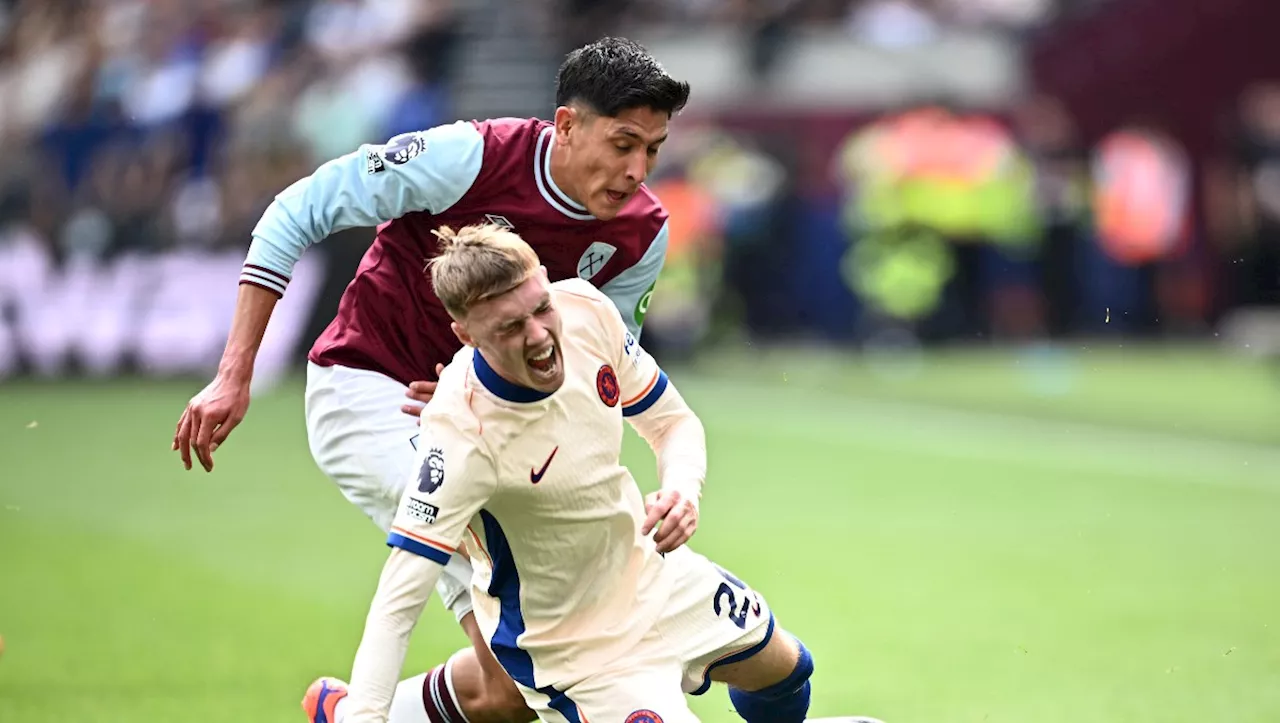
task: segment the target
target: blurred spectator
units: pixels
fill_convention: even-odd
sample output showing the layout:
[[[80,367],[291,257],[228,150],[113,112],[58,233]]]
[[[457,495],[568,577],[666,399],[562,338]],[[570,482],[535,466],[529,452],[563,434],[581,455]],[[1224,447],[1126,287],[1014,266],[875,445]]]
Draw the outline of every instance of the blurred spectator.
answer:
[[[459,91],[485,95],[473,76],[455,84],[455,71],[525,62],[548,65],[546,56],[600,37],[654,24],[680,31],[729,28],[747,43],[740,80],[767,75],[815,28],[883,48],[906,48],[973,31],[1024,36],[1058,18],[1111,0],[535,0],[512,10],[490,43],[460,44],[483,33],[504,0],[0,0],[0,259],[44,254],[50,264],[107,260],[169,250],[242,250],[272,197],[322,162],[366,144],[453,120]],[[850,316],[940,339],[1019,338],[1121,329],[1127,321],[1174,317],[1158,300],[1167,288],[1193,289],[1192,281],[1166,282],[1172,256],[1192,246],[1193,170],[1176,134],[1139,127],[1090,127],[1090,146],[1058,100],[1035,97],[1008,107],[955,108],[912,96],[898,109],[846,107],[838,98],[820,112],[761,104],[725,111],[733,132],[707,125],[674,132],[651,184],[673,213],[668,261],[648,316],[654,343],[687,354],[728,324],[762,335],[850,325]],[[1280,83],[1259,84],[1241,99],[1229,181],[1213,185],[1242,247],[1231,256],[1228,302],[1280,305]],[[836,155],[837,183],[823,173]]]
[[[0,64],[0,136],[8,146],[21,144],[57,117],[87,58],[88,48],[77,41],[77,16],[65,11],[58,2],[22,2],[17,5],[11,17],[8,37]]]
[[[887,322],[909,325],[930,336],[975,338],[1016,328],[1024,335],[1039,325],[1032,299],[1013,304],[994,303],[1007,290],[1025,288],[1028,262],[1039,240],[1034,201],[1032,167],[1007,130],[987,114],[962,112],[939,106],[926,106],[889,114],[852,133],[843,144],[835,171],[844,193],[843,223],[851,246],[844,265],[845,278],[856,295]],[[1006,308],[1033,312],[1010,318],[1000,315]]]
[[[1238,273],[1236,277],[1239,301],[1246,304],[1280,306],[1280,83],[1265,83],[1252,88],[1242,97],[1236,161],[1239,170],[1238,195],[1240,226],[1246,243],[1239,255]]]
[[[1093,157],[1093,202],[1099,241],[1105,253],[1115,262],[1126,265],[1140,266],[1171,257],[1186,240],[1190,218],[1188,209],[1190,180],[1188,161],[1179,143],[1161,130],[1146,124],[1136,124],[1111,132],[1099,142]]]
[[[1046,331],[1053,337],[1061,337],[1074,327],[1079,303],[1077,260],[1089,241],[1090,203],[1088,152],[1065,108],[1057,99],[1038,96],[1017,104],[1012,115],[1015,132],[1034,170],[1035,200],[1041,229],[1040,282],[1043,293]]]
[[[59,258],[86,256],[104,258],[126,251],[154,251],[177,246],[244,247],[255,222],[275,194],[325,160],[402,132],[447,121],[448,54],[455,16],[448,0],[19,0],[0,4],[0,221],[25,220]]]
[[[939,25],[920,0],[869,0],[865,2],[852,4],[849,11],[848,24],[850,32],[861,41],[886,47],[899,47],[925,44],[934,40],[939,32]]]
[[[279,12],[273,8],[252,8],[245,12],[228,16],[222,23],[214,25],[199,78],[199,97],[202,103],[213,108],[222,108],[239,102],[262,80],[273,62],[274,39],[279,33]]]
[[[1079,274],[1086,280],[1092,298],[1085,301],[1095,319],[1090,326],[1101,330],[1099,309],[1113,309],[1119,312],[1106,325],[1116,332],[1152,333],[1172,326],[1185,312],[1189,292],[1195,289],[1184,279],[1174,282],[1182,271],[1176,262],[1185,258],[1191,242],[1191,168],[1187,154],[1179,142],[1153,121],[1135,120],[1105,135],[1094,148],[1092,160],[1092,203],[1096,245]]]
[[[1055,8],[1055,0],[936,0],[938,7],[950,22],[964,26],[991,26],[1013,30],[1029,28],[1043,24],[1052,16]]]

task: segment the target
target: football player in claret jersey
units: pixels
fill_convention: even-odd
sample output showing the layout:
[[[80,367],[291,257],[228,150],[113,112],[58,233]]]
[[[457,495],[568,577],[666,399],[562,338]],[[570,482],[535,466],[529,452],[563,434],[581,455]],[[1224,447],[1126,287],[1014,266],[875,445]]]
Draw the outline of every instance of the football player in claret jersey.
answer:
[[[607,38],[569,53],[558,74],[555,119],[503,119],[455,123],[395,137],[382,146],[365,146],[323,165],[279,194],[254,230],[226,347],[215,379],[191,400],[179,420],[172,445],[190,470],[192,447],[203,469],[213,469],[213,453],[248,412],[253,362],[276,301],[285,292],[294,265],[306,249],[345,227],[377,226],[377,235],[341,300],[338,313],[308,354],[305,414],[311,452],[321,470],[384,531],[389,529],[418,446],[418,413],[434,389],[437,371],[461,346],[423,267],[438,249],[433,229],[487,222],[516,230],[537,251],[552,280],[578,278],[598,288],[615,306],[631,332],[638,337],[650,294],[663,264],[667,243],[666,211],[643,184],[668,133],[668,122],[688,101],[689,85],[672,78],[641,46],[626,40]],[[439,585],[442,598],[473,644],[419,680],[420,708],[427,720],[522,721],[533,719],[515,686],[486,647],[471,615],[469,561],[454,555]],[[312,717],[323,716],[325,696],[323,686],[308,699]]]
[[[353,666],[351,684],[328,718],[336,723],[406,723],[392,711],[398,676],[414,625],[445,565],[463,544],[476,567],[475,616],[490,646],[540,720],[556,723],[608,722],[689,723],[696,721],[684,695],[705,693],[713,680],[727,683],[738,714],[752,723],[801,723],[808,709],[813,661],[802,643],[781,629],[761,594],[683,545],[695,531],[707,461],[703,426],[652,357],[645,353],[607,297],[583,280],[550,283],[533,250],[510,230],[487,225],[441,231],[443,250],[431,263],[432,279],[464,345],[443,373],[435,396],[423,413],[418,465],[387,536],[393,549],[384,568]],[[645,499],[619,458],[626,419],[656,452],[661,489]]]

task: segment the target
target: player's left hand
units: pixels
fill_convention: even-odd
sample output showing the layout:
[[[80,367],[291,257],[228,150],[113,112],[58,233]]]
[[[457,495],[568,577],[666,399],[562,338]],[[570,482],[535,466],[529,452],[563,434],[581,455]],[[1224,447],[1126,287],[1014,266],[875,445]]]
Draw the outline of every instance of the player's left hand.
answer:
[[[646,498],[647,516],[641,530],[642,535],[647,535],[658,525],[654,540],[657,544],[657,551],[661,553],[670,552],[687,542],[696,531],[698,520],[698,508],[694,501],[685,497],[680,491],[664,489],[650,494]]]
[[[415,381],[410,384],[405,396],[420,403],[424,406],[406,404],[401,407],[402,412],[411,416],[420,416],[424,407],[434,395],[438,382],[430,381]],[[435,374],[438,379],[444,368],[444,364],[436,364]]]

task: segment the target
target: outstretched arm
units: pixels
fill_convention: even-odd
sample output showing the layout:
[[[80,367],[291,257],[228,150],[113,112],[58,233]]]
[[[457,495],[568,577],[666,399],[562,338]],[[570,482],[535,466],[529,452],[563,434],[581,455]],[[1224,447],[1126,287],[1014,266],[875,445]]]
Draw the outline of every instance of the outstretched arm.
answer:
[[[353,664],[346,723],[385,723],[413,629],[440,575],[465,533],[470,521],[491,498],[496,488],[495,468],[475,438],[427,412],[424,419],[415,478],[408,483],[386,542],[394,548],[386,564],[366,620],[365,630]]]
[[[413,630],[443,569],[441,564],[402,549],[393,549],[386,563],[366,620],[364,631],[354,662],[349,685],[350,697],[345,719],[346,723],[386,723],[390,708]]]
[[[351,153],[328,162],[278,195],[257,224],[240,278],[241,287],[227,344],[214,381],[190,400],[176,427],[172,448],[179,452],[186,469],[191,469],[191,446],[206,472],[213,469],[213,452],[247,414],[254,363],[277,299],[285,293],[294,268],[304,251],[333,233],[348,228],[376,225],[422,209],[438,213],[455,204],[471,187],[479,173],[483,155],[484,139],[472,124],[461,122],[424,131],[399,135],[382,146],[364,145]]]

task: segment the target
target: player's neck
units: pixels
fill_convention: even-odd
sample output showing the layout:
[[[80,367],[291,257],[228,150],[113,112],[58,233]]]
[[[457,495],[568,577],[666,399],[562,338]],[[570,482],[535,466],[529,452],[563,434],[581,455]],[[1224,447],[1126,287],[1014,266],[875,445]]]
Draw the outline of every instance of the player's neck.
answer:
[[[491,365],[478,348],[473,353],[473,368],[477,378],[486,389],[494,395],[507,401],[521,403],[530,403],[540,401],[549,397],[550,393],[544,392],[513,382]]]

